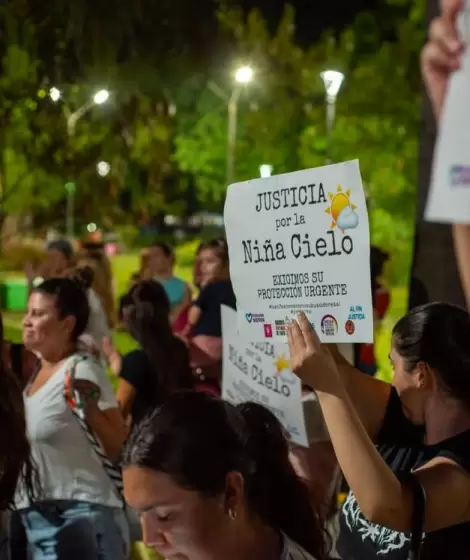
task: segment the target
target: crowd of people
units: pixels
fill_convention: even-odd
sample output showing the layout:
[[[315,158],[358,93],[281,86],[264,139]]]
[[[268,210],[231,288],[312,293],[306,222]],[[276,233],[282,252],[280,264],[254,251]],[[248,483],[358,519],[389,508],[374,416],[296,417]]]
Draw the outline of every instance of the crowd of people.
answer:
[[[391,386],[375,378],[376,366],[373,346],[360,345],[348,361],[338,346],[321,344],[303,313],[288,328],[290,363],[305,389],[303,404],[310,446],[306,450],[289,443],[275,415],[261,405],[250,403],[235,406],[220,399],[222,344],[220,306],[237,307],[230,279],[227,244],[222,238],[201,244],[197,253],[192,287],[174,274],[175,254],[168,244],[156,243],[142,253],[141,268],[116,306],[110,264],[101,246],[85,244],[78,255],[67,241],[59,240],[49,244],[47,260],[39,270],[27,267],[30,294],[23,324],[23,345],[2,339],[0,366],[0,417],[3,433],[0,443],[1,558],[16,560],[121,560],[129,559],[132,541],[139,538],[168,560],[327,560],[418,559],[466,558],[470,520],[470,321],[468,310],[444,303],[427,303],[427,294],[394,326],[390,356],[395,374]],[[422,59],[423,75],[438,119],[450,74],[459,67],[464,46],[457,34],[455,19],[463,3],[457,0],[442,0],[442,14],[433,22]],[[384,317],[390,298],[381,277],[388,255],[373,247],[371,251],[371,279],[376,325]],[[470,227],[454,226],[455,246],[465,293],[470,304]],[[122,356],[113,344],[111,331],[123,327],[136,342],[136,349]],[[347,481],[348,495],[340,510],[336,501],[341,471]]]

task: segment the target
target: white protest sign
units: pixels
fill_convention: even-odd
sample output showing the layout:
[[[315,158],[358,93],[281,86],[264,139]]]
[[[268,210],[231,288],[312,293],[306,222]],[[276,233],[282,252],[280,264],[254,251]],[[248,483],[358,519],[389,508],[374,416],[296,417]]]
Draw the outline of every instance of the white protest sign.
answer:
[[[455,223],[470,224],[470,67],[470,49],[467,48],[463,54],[461,68],[451,76],[445,101],[439,125],[439,130],[434,153],[432,176],[425,216],[428,221],[442,223]],[[470,0],[466,0],[464,10],[458,17],[458,28],[461,36],[468,43],[470,39]]]
[[[246,342],[239,337],[237,330],[237,312],[222,305],[223,361],[222,398],[234,404],[246,402],[256,402],[270,409],[282,424],[293,442],[306,447],[308,446],[301,395],[301,382],[289,369],[288,350],[285,344],[283,349],[268,342],[264,342],[255,344]]]
[[[368,217],[358,160],[230,185],[225,202],[224,218],[229,249],[231,278],[237,299],[239,333],[250,341],[268,340],[286,341],[286,324],[297,316],[299,311],[304,311],[322,340],[330,342],[373,342],[373,318],[370,271],[370,246]]]

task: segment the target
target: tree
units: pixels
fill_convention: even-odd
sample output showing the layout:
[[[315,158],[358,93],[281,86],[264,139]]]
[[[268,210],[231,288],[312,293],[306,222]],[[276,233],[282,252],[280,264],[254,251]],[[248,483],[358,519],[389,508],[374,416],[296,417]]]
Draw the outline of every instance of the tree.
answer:
[[[336,123],[332,138],[332,160],[337,161],[359,158],[370,209],[372,241],[392,251],[400,261],[396,268],[401,276],[409,263],[417,174],[419,107],[421,93],[418,58],[424,35],[423,11],[424,1],[392,0],[377,13],[363,13],[338,36],[328,31],[310,48],[300,48],[295,42],[294,11],[288,7],[275,33],[270,35],[261,13],[253,10],[245,20],[240,10],[220,10],[220,20],[236,39],[237,49],[256,69],[256,78],[246,95],[257,106],[255,111],[243,110],[240,116],[241,129],[237,146],[237,180],[257,177],[259,163],[271,163],[277,173],[322,165],[325,161],[327,145],[325,117],[325,92],[319,74],[326,68],[336,68],[346,75],[345,83],[338,97]],[[194,173],[200,190],[204,196],[213,188],[221,199],[226,185],[222,182],[224,159],[221,149],[226,128],[223,112],[216,120],[213,112],[211,118],[203,113],[197,122],[177,139],[176,159],[182,167]]]
[[[29,73],[21,78],[21,90],[15,90],[14,106],[4,105],[3,116],[6,123],[14,112],[18,116],[16,141],[11,130],[2,129],[12,148],[8,153],[8,179],[2,180],[11,205],[18,203],[18,211],[34,211],[35,206],[46,202],[45,196],[30,199],[24,195],[27,189],[37,195],[45,192],[41,185],[47,183],[49,199],[40,217],[47,222],[63,221],[64,183],[71,181],[77,184],[76,211],[89,219],[99,213],[115,220],[146,218],[156,210],[184,212],[185,182],[181,181],[172,157],[175,100],[184,74],[203,66],[207,51],[210,17],[205,18],[205,25],[194,27],[188,0],[178,2],[142,0],[129,3],[80,0],[70,3],[54,0],[46,6],[31,0],[13,0],[1,6],[2,43],[5,60],[16,73],[27,67]],[[87,103],[95,90],[107,87],[112,93],[110,104],[89,110],[79,121],[72,136],[67,135],[65,107],[73,111]],[[111,174],[105,179],[96,176],[96,163],[102,159],[111,162]],[[0,95],[8,101],[12,84],[7,73],[0,87]],[[62,91],[61,102],[53,104],[47,94],[52,85]],[[210,16],[213,0],[200,0],[198,10]],[[29,62],[15,69],[17,62],[8,62],[20,52]],[[158,34],[154,31],[158,21]],[[27,162],[28,172],[23,169]]]
[[[0,25],[3,30],[0,87],[0,227],[2,227],[8,215],[41,208],[46,204],[46,197],[37,195],[47,192],[48,200],[52,201],[59,196],[60,183],[56,174],[46,166],[42,166],[49,138],[47,130],[43,126],[43,116],[37,94],[38,90],[39,62],[34,56],[35,50],[35,27],[24,16],[21,4],[14,7],[2,6],[0,10]]]
[[[241,52],[240,61],[246,60],[255,65],[256,71],[254,82],[247,87],[239,102],[238,128],[236,152],[236,180],[245,180],[258,176],[260,164],[270,163],[279,173],[299,168],[297,141],[302,127],[305,100],[298,90],[301,79],[303,54],[301,49],[295,45],[293,38],[293,11],[288,7],[275,35],[271,37],[260,11],[252,10],[245,24],[241,10],[220,9],[219,16],[222,26],[237,37],[237,49]],[[210,203],[221,206],[226,186],[227,128],[227,102],[213,94],[207,82],[201,84],[196,110],[197,118],[189,123],[181,123],[177,130],[175,158],[180,168],[194,175],[199,195],[206,204]],[[228,100],[235,86],[230,76],[224,75],[219,71],[214,73],[216,83],[222,83]],[[235,66],[226,62],[225,67]]]

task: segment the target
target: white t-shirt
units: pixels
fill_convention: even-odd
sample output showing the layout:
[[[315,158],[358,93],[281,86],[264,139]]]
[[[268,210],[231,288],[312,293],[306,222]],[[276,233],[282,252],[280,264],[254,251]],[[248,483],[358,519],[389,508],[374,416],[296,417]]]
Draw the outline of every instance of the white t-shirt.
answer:
[[[73,412],[65,401],[64,392],[64,382],[65,374],[79,355],[74,355],[67,359],[59,370],[35,393],[31,397],[24,393],[25,412],[28,435],[32,449],[32,454],[38,469],[43,491],[41,501],[70,500],[89,502],[105,506],[122,508],[122,501],[113,484],[107,475]],[[117,402],[110,382],[103,368],[96,359],[90,357],[77,363],[75,378],[89,380],[101,388],[100,410],[118,407]],[[31,505],[20,486],[17,491],[15,502],[18,509],[24,509]]]

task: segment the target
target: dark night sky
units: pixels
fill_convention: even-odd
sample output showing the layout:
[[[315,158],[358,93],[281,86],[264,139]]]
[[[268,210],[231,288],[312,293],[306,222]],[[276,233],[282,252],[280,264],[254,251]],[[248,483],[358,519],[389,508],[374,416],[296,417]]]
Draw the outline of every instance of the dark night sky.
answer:
[[[290,0],[289,3],[296,8],[296,26],[298,39],[306,45],[316,39],[325,28],[341,29],[345,25],[351,22],[356,14],[363,10],[374,9],[378,4],[379,0]],[[273,26],[281,16],[285,3],[283,0],[239,0],[237,3],[247,10],[254,7],[260,8]]]

